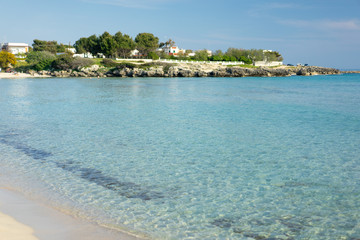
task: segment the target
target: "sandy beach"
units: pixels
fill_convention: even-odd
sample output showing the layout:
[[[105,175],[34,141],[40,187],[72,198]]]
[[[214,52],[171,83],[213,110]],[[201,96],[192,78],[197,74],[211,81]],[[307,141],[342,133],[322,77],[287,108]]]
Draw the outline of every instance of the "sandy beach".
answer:
[[[38,75],[40,74],[33,75],[26,73],[15,73],[17,74],[11,73],[5,73],[1,72],[0,75],[0,79],[11,79],[28,78],[46,78],[51,76],[43,75]]]
[[[79,240],[83,239],[90,240],[120,240],[133,240],[140,239],[120,232],[110,230],[89,222],[71,217],[56,210],[43,205],[42,204],[28,199],[18,192],[4,188],[0,188],[0,240],[66,240]]]

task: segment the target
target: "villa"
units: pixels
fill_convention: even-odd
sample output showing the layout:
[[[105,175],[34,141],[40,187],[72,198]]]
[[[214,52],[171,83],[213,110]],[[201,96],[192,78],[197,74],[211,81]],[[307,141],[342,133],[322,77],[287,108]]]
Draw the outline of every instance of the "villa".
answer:
[[[178,55],[179,51],[179,48],[176,46],[167,46],[169,47],[164,47],[163,49],[164,53],[168,54],[169,55],[174,55],[174,56]]]
[[[29,45],[25,43],[5,43],[1,45],[1,50],[4,50],[9,52],[15,55],[24,54],[28,52],[29,52]]]

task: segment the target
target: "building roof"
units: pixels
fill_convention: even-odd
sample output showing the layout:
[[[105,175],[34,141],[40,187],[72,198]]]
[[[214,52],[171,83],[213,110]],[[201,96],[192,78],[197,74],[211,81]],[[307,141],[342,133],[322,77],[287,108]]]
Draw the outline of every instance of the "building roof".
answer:
[[[29,47],[29,45],[25,43],[4,43],[4,46],[17,47]]]

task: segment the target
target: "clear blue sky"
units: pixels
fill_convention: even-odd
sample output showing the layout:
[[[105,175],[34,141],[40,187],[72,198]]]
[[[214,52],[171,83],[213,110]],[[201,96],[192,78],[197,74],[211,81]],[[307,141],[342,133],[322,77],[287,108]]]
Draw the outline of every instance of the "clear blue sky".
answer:
[[[128,34],[133,37],[142,32],[149,32],[155,34],[162,42],[172,38],[180,48],[193,49],[225,50],[229,47],[250,49],[252,48],[277,50],[285,57],[285,63],[307,63],[313,65],[353,69],[360,69],[360,0],[321,0],[279,1],[263,0],[254,1],[232,0],[63,0],[14,0],[10,1],[0,0],[1,6],[9,5],[6,10],[2,9],[1,17],[3,23],[0,32],[0,42],[24,42],[32,45],[33,39],[50,40],[56,40],[61,43],[73,43],[81,37],[87,37],[93,34],[101,35],[105,30],[113,34],[118,31]]]

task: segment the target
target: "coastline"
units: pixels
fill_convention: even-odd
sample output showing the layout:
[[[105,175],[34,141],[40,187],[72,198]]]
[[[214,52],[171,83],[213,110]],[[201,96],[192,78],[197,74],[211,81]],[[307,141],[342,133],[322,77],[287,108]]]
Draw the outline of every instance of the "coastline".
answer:
[[[103,240],[116,240],[120,239],[125,240],[139,240],[141,239],[118,231],[109,229],[81,219],[75,218],[71,216],[44,205],[28,198],[15,190],[6,188],[2,186],[0,190],[0,239],[15,240],[19,239],[26,240],[44,240],[48,239],[57,240],[61,240],[65,239],[70,240],[77,240],[81,239],[94,240],[102,239]]]
[[[168,78],[177,77],[284,77],[295,76],[332,75],[348,73],[337,69],[331,68],[312,66],[303,66],[291,67],[287,66],[251,68],[238,66],[226,66],[204,63],[184,63],[170,64],[158,63],[158,65],[148,66],[123,66],[105,69],[97,65],[93,65],[90,67],[74,70],[71,69],[55,71],[37,71],[31,70],[27,73],[19,73],[15,74],[9,73],[0,73],[0,78],[8,78],[12,79],[23,78],[37,78],[52,77],[65,78],[69,77],[84,78],[92,78],[119,77],[124,78],[145,77],[164,77]]]
[[[0,72],[0,79],[13,79],[30,78],[43,78],[52,77],[48,75],[40,75],[38,74],[32,75],[28,73],[15,73],[17,74],[11,73],[4,73]]]

